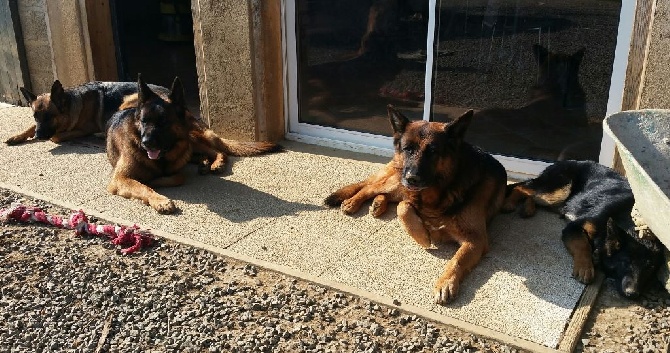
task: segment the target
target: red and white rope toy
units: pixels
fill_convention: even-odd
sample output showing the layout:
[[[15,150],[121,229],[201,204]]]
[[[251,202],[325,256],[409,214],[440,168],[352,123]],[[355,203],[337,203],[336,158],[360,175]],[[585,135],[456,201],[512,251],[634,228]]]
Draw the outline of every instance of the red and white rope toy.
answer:
[[[8,208],[0,209],[0,222],[5,223],[11,221],[16,221],[26,223],[41,223],[51,225],[58,228],[71,229],[75,231],[75,235],[80,236],[85,234],[108,237],[113,244],[127,247],[120,251],[124,254],[130,254],[152,244],[154,240],[153,236],[148,231],[142,230],[136,225],[130,227],[115,225],[98,225],[94,223],[89,223],[88,218],[82,210],[72,213],[68,219],[64,219],[62,216],[54,215],[48,215],[40,208],[16,204]]]

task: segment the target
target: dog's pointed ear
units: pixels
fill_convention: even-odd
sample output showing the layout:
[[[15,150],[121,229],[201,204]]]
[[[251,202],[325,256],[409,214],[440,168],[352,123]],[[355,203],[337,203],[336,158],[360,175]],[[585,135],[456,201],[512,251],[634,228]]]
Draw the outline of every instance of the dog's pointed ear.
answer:
[[[50,96],[51,101],[56,107],[59,111],[63,112],[65,109],[66,103],[65,105],[66,95],[65,91],[59,80],[55,80],[51,87]]]
[[[539,64],[545,63],[549,55],[549,51],[543,46],[539,44],[534,44],[533,47],[533,53],[536,60]]]
[[[184,94],[184,89],[181,81],[178,76],[173,81],[169,96],[170,102],[175,105],[179,107],[185,107],[186,105]]]
[[[387,107],[388,116],[392,126],[395,133],[403,133],[406,127],[410,120],[401,113],[395,109],[393,105],[389,104]]]
[[[463,114],[445,127],[445,131],[448,135],[450,137],[454,138],[463,139],[468,128],[472,120],[474,114],[474,110],[468,110]]]
[[[64,93],[64,90],[62,85],[60,81],[59,80],[55,80],[51,88],[51,95],[56,95]]]
[[[607,221],[606,234],[606,242],[605,247],[607,252],[607,256],[613,256],[615,252],[619,250],[621,246],[622,237],[627,233],[626,230],[622,229],[613,217],[609,217]],[[630,231],[629,235],[633,237],[637,237],[638,235],[635,231],[635,227],[634,222],[632,227],[630,227]]]
[[[142,78],[140,73],[138,73],[138,106],[153,98],[157,97],[157,96],[149,87],[144,81]]]
[[[35,94],[23,87],[20,87],[19,89],[26,100],[28,104],[30,104],[35,101],[37,97]]]

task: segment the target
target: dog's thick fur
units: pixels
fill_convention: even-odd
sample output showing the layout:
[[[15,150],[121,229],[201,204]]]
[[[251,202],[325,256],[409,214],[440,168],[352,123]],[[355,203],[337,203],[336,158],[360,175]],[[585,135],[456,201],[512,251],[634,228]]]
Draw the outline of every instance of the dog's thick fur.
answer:
[[[326,205],[333,207],[339,205],[346,214],[356,212],[364,201],[374,197],[370,212],[376,217],[385,212],[388,202],[399,202],[397,208],[398,218],[405,231],[421,246],[426,249],[433,248],[435,242],[453,241],[461,245],[447,265],[444,272],[438,279],[434,289],[434,298],[437,303],[444,304],[454,299],[458,292],[459,286],[466,274],[470,272],[489,248],[487,228],[489,222],[498,212],[505,198],[506,172],[502,165],[490,155],[462,140],[473,114],[469,111],[451,123],[442,123],[419,121],[412,122],[389,105],[388,112],[394,132],[395,154],[391,162],[380,172],[361,182],[346,186],[336,191],[325,200]]]
[[[536,203],[553,209],[569,221],[562,231],[562,240],[573,259],[573,277],[584,283],[589,283],[593,280],[595,273],[593,257],[597,258],[597,262],[609,277],[613,278],[617,289],[624,296],[631,298],[637,297],[642,289],[660,266],[662,259],[661,244],[656,238],[644,239],[637,236],[631,214],[635,201],[631,188],[624,177],[611,169],[591,161],[570,161],[557,162],[549,166],[537,177],[524,182],[513,184],[503,207],[503,211],[513,211],[519,202],[525,199],[520,211],[521,217],[530,217],[536,213]]]
[[[8,139],[6,143],[10,145],[20,144],[32,138],[43,140],[51,140],[57,143],[88,135],[105,131],[106,124],[113,113],[117,111],[125,96],[137,92],[137,84],[133,82],[89,82],[78,86],[65,89],[57,79],[53,84],[50,92],[37,96],[23,87],[20,90],[32,109],[35,123],[25,131]],[[155,91],[165,95],[169,92],[167,88],[153,85],[148,85]]]
[[[107,134],[107,156],[114,169],[108,188],[109,193],[140,200],[154,208],[158,213],[172,213],[177,211],[173,201],[153,190],[152,187],[178,186],[185,182],[183,168],[192,159],[193,153],[201,153],[210,158],[207,167],[213,172],[223,172],[227,153],[234,156],[248,156],[281,150],[281,146],[268,142],[239,142],[220,138],[187,110],[181,81],[176,77],[169,92],[164,98],[157,94],[139,77],[137,96],[128,96],[120,107],[122,109],[111,118]]]

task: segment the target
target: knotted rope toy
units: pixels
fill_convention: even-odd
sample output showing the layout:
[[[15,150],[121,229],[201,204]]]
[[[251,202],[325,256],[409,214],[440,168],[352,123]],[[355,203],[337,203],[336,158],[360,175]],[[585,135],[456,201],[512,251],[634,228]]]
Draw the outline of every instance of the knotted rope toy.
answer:
[[[89,223],[88,218],[82,210],[74,212],[66,220],[62,216],[54,215],[48,215],[40,207],[32,207],[19,204],[14,204],[7,208],[0,209],[0,223],[6,223],[11,221],[15,221],[25,223],[41,223],[64,229],[70,229],[75,231],[75,235],[80,236],[85,234],[109,238],[112,244],[123,246],[129,246],[120,250],[124,255],[133,253],[147,246],[151,245],[154,240],[153,235],[149,232],[145,230],[141,230],[137,225],[130,226],[108,225],[98,225],[94,223]]]

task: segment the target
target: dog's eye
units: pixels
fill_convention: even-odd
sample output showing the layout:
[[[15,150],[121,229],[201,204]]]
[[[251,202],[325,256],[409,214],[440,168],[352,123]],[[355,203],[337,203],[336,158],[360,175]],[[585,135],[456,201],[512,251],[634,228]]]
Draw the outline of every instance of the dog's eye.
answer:
[[[149,117],[143,114],[140,117],[140,122],[144,124],[148,123],[152,120]]]
[[[402,147],[402,151],[407,152],[412,152],[414,150],[414,146],[409,144],[407,145],[406,145]]]

